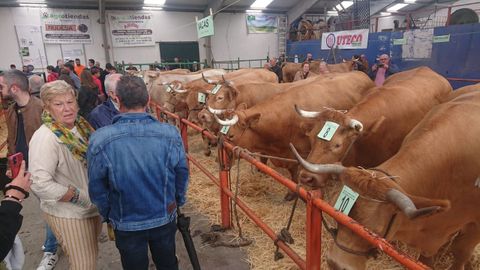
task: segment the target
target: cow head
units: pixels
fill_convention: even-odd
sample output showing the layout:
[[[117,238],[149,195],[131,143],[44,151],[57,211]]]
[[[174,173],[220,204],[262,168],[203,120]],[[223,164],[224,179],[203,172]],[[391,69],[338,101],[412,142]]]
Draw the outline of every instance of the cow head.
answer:
[[[393,177],[382,171],[343,167],[342,165],[326,164],[314,164],[302,159],[292,144],[290,146],[297,159],[304,168],[313,173],[332,173],[338,175],[342,182],[360,195],[351,210],[349,216],[383,238],[392,239],[400,225],[411,220],[425,217],[445,211],[450,208],[450,202],[446,200],[431,199],[426,197],[414,196],[406,193]],[[365,264],[369,255],[373,254],[373,246],[368,242],[339,223],[333,247],[329,250],[328,263],[332,269],[365,269]]]
[[[225,112],[226,109],[232,111],[235,109],[236,105],[235,101],[238,95],[239,95],[239,91],[232,81],[223,81],[218,84],[219,90],[214,93],[212,92],[207,104],[208,107],[211,112],[217,114]]]
[[[323,164],[339,162],[346,156],[351,148],[351,146],[363,131],[363,126],[359,121],[350,118],[342,111],[326,108],[320,112],[313,112],[305,111],[295,106],[297,113],[307,120],[302,124],[302,128],[305,133],[310,139],[311,151],[307,158],[310,162]],[[330,176],[326,174],[313,174],[303,169],[299,171],[299,180],[304,184],[314,187],[325,187],[326,179]]]

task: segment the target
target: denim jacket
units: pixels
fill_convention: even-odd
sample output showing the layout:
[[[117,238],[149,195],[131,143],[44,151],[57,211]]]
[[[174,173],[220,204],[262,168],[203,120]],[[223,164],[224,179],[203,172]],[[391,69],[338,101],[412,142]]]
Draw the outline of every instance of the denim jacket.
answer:
[[[173,126],[159,122],[147,113],[125,113],[114,117],[113,124],[99,129],[92,134],[87,152],[89,185],[89,193],[91,200],[97,207],[101,215],[119,231],[134,231],[145,230],[162,226],[174,220],[176,215],[176,206],[184,205],[188,179],[188,167],[182,141],[177,129]]]

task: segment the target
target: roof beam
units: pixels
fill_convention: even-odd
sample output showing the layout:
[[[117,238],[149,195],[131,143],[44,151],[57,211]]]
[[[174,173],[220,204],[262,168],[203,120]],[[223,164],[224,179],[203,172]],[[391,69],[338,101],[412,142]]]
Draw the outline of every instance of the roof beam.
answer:
[[[210,15],[210,10],[211,8],[213,13],[214,13],[221,9],[225,1],[226,0],[209,0],[206,8],[203,13],[205,17],[206,16]]]
[[[319,1],[317,0],[302,0],[304,1],[300,1],[293,7],[287,13],[288,21],[291,22],[298,18],[299,17],[312,7]]]

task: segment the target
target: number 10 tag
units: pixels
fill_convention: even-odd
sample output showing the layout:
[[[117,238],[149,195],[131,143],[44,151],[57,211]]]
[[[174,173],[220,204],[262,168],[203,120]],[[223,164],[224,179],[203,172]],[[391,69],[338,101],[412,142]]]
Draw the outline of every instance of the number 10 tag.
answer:
[[[204,104],[206,103],[206,95],[203,93],[198,93],[198,102]]]
[[[340,125],[334,122],[326,121],[325,124],[322,129],[317,135],[318,138],[328,141],[330,141],[334,135],[339,126]]]
[[[359,196],[359,194],[354,191],[350,188],[348,186],[344,185],[342,190],[334,206],[335,209],[345,214],[346,215],[348,215],[356,201]]]
[[[228,133],[230,126],[222,126],[221,130],[219,131],[223,134],[226,135]]]
[[[216,94],[220,89],[222,86],[221,84],[217,84],[211,91],[212,94]]]

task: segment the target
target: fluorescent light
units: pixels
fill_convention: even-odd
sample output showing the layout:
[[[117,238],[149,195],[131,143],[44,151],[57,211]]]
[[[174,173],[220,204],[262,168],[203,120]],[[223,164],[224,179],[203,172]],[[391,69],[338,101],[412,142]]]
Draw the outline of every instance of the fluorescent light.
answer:
[[[257,0],[249,7],[256,9],[261,9],[266,7],[272,2],[274,1],[272,0]]]
[[[355,3],[352,1],[343,1],[335,7],[336,9],[340,11],[344,9],[346,9],[353,5]]]
[[[141,9],[146,10],[163,10],[163,8],[161,7],[150,7],[152,6],[148,7],[145,6]]]
[[[380,15],[383,16],[389,16],[392,14],[389,12],[380,12]]]
[[[336,11],[327,11],[327,15],[338,16],[338,12]]]
[[[246,13],[262,13],[262,10],[260,9],[255,9],[251,10],[246,10]]]
[[[387,12],[395,12],[407,6],[408,4],[403,3],[399,3],[397,4],[396,4],[393,6],[387,9]]]
[[[29,3],[20,3],[19,5],[23,7],[47,7],[47,4],[43,4]]]
[[[166,1],[166,0],[144,0],[144,5],[164,5]]]
[[[404,3],[411,4],[413,4],[417,1],[415,0],[404,0]]]

